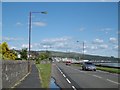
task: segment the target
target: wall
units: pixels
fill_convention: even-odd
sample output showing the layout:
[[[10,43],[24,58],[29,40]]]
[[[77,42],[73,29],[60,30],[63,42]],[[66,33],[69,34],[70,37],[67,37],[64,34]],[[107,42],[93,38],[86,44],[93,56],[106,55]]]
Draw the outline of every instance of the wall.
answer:
[[[7,60],[2,60],[2,88],[10,88],[15,85],[16,81],[17,82],[28,73],[28,62],[26,61],[21,60],[23,61],[21,61],[17,60],[19,61]]]
[[[2,60],[0,60],[0,90],[2,89]]]

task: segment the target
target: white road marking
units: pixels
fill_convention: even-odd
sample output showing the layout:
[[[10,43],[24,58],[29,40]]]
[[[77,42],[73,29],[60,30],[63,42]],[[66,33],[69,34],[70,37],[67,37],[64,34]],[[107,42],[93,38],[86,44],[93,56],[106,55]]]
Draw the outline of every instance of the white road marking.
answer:
[[[66,80],[69,82],[67,83],[71,83],[67,77]]]
[[[60,72],[62,71],[57,67]]]
[[[120,84],[120,83],[113,81],[109,79],[107,79],[108,81],[116,84]]]
[[[62,74],[63,74],[62,70],[61,73]]]
[[[73,86],[71,87],[75,90],[77,89]]]
[[[103,78],[102,77],[95,75],[92,76],[99,78]]]
[[[64,74],[62,75],[65,77],[66,77]]]

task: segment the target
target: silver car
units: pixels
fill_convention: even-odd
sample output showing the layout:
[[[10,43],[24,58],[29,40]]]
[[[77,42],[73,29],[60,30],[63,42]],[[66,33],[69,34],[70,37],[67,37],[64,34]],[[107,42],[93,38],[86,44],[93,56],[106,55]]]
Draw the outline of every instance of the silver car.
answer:
[[[93,63],[89,62],[84,62],[82,66],[82,70],[89,70],[96,71],[96,67]]]

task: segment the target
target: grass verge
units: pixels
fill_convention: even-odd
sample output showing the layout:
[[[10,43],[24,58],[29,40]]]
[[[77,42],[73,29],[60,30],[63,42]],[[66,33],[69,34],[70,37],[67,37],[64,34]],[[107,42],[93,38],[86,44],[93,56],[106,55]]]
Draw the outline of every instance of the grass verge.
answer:
[[[101,67],[97,66],[96,67],[97,70],[106,71],[107,72],[120,74],[120,69],[114,68],[105,67],[99,66]],[[72,64],[72,66],[81,67],[83,65],[79,64]]]
[[[97,67],[97,70],[107,71],[107,72],[120,74],[120,69],[115,68],[103,67]]]
[[[41,81],[42,87],[43,88],[49,88],[49,86],[51,75],[51,64],[49,63],[47,64],[36,64],[37,67],[39,71]]]

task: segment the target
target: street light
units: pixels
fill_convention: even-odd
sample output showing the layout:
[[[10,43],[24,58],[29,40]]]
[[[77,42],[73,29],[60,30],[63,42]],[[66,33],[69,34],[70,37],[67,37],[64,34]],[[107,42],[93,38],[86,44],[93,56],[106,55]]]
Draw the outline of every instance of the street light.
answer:
[[[83,48],[82,59],[84,59],[84,40],[83,43]],[[79,42],[78,40],[77,43]]]
[[[48,13],[45,11],[43,12],[29,12],[29,45],[28,58],[28,73],[30,70],[30,64],[29,59],[30,61],[30,55],[31,43],[31,27],[32,19],[31,21],[32,17],[31,19],[33,13],[37,13],[46,14]]]

